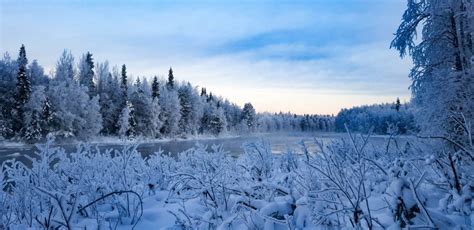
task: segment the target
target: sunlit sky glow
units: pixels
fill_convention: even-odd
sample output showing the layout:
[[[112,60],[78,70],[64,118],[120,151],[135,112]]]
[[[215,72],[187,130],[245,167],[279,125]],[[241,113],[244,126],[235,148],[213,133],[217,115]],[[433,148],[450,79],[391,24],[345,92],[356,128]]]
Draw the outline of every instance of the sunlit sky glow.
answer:
[[[71,50],[77,61],[82,53],[92,52],[96,61],[108,61],[113,65],[126,64],[129,73],[135,76],[166,76],[168,67],[172,66],[177,79],[192,82],[241,105],[248,101],[252,102],[258,111],[290,111],[301,114],[305,113],[336,114],[341,108],[382,102],[392,102],[399,96],[404,102],[410,98],[408,73],[411,64],[409,60],[400,60],[396,52],[388,48],[406,4],[403,0],[358,0],[294,1],[103,1],[26,1],[0,0],[0,52],[9,52],[15,59],[20,45],[24,42],[29,60],[36,59],[49,71],[54,68],[56,61],[64,48]]]

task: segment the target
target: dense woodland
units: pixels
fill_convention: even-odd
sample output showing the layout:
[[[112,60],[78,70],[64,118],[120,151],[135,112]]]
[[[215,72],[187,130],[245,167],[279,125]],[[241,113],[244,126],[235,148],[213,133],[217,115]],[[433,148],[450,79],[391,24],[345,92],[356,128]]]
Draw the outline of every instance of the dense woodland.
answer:
[[[71,53],[64,50],[58,61],[54,73],[49,77],[35,59],[28,65],[25,47],[21,46],[17,60],[6,54],[0,62],[0,101],[1,110],[0,117],[0,136],[9,139],[13,138],[33,142],[43,139],[49,132],[58,137],[71,137],[86,139],[100,135],[127,138],[141,137],[156,138],[170,138],[200,135],[219,135],[227,133],[238,134],[255,132],[292,131],[327,131],[334,130],[334,117],[321,115],[297,115],[289,113],[269,113],[257,114],[251,103],[245,104],[243,108],[209,92],[204,88],[193,87],[189,82],[177,82],[170,67],[167,79],[153,77],[150,83],[146,77],[132,77],[128,75],[126,66],[110,68],[108,62],[95,63],[91,53],[83,54],[77,65]]]
[[[49,132],[57,137],[70,137],[85,139],[100,135],[127,138],[143,137],[150,138],[165,138],[186,137],[200,135],[242,134],[256,132],[304,131],[308,132],[323,131],[333,131],[346,132],[346,126],[355,132],[386,134],[394,131],[394,126],[399,133],[412,133],[417,130],[414,122],[413,113],[408,104],[400,104],[398,98],[395,103],[356,107],[342,110],[336,115],[298,115],[290,113],[256,113],[251,103],[245,104],[243,108],[227,100],[207,92],[206,88],[195,87],[188,82],[176,82],[171,67],[167,79],[155,77],[151,78],[151,82],[145,77],[128,77],[126,66],[110,68],[108,62],[95,64],[91,53],[84,54],[77,65],[74,58],[70,52],[64,51],[57,63],[55,71],[50,75],[45,74],[43,69],[36,59],[28,64],[25,47],[22,46],[17,59],[12,59],[7,52],[0,61],[0,89],[2,96],[0,100],[1,109],[0,118],[0,137],[35,142],[43,140]]]
[[[417,131],[417,127],[414,118],[414,112],[411,104],[407,103],[405,104],[401,104],[399,98],[394,103],[390,103],[361,106],[357,106],[349,109],[342,109],[335,118],[335,130],[341,132],[346,132],[348,129],[355,132],[365,133],[388,134],[415,134]]]

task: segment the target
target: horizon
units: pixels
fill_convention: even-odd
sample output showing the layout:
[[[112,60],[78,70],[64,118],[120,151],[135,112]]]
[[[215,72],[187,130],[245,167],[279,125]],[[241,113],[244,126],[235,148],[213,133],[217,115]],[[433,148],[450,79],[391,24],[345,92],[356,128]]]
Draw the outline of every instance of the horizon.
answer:
[[[337,114],[342,108],[379,103],[392,103],[398,97],[403,103],[410,100],[409,80],[408,75],[411,64],[410,60],[401,60],[396,51],[389,49],[389,45],[401,17],[401,13],[406,4],[401,1],[383,1],[363,0],[356,3],[347,1],[323,2],[298,1],[296,5],[284,1],[276,4],[265,1],[237,3],[233,2],[219,3],[208,1],[188,4],[165,1],[158,3],[139,1],[134,4],[124,2],[60,1],[1,1],[1,53],[8,52],[14,59],[22,42],[25,44],[29,60],[37,59],[47,74],[53,69],[63,49],[71,50],[77,62],[83,53],[92,52],[95,62],[109,61],[112,66],[126,64],[130,75],[150,78],[154,76],[166,77],[168,67],[173,67],[177,81],[188,81],[241,106],[250,101],[259,112],[291,112],[297,114]],[[24,17],[14,18],[20,12],[25,12]],[[374,19],[384,17],[384,24]]]

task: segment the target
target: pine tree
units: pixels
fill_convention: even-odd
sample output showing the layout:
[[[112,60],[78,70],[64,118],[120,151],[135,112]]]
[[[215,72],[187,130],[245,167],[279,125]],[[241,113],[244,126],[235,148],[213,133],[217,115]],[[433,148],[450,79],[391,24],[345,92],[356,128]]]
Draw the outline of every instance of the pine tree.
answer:
[[[37,111],[33,111],[31,117],[30,121],[25,126],[24,136],[27,141],[31,142],[35,142],[41,139],[42,138],[42,134],[43,132],[41,126],[41,119],[40,115]]]
[[[158,78],[155,76],[153,80],[152,87],[152,98],[154,99],[159,98],[160,94],[159,90],[160,84],[159,86]]]
[[[53,120],[53,113],[51,109],[51,105],[49,100],[47,97],[46,100],[44,102],[42,110],[42,122],[43,120],[42,128],[43,126],[42,130],[44,135],[48,134],[50,131],[54,129]]]
[[[17,70],[18,66],[15,59],[14,61],[8,53],[5,53],[0,61],[0,125],[0,137],[7,138],[12,138],[15,134],[12,129],[13,121],[13,110],[15,102],[14,97],[16,92],[14,90],[17,76]]]
[[[26,52],[23,44],[20,49],[19,55],[17,60],[18,68],[15,96],[14,97],[15,101],[14,106],[12,113],[13,117],[13,125],[12,127],[14,132],[18,133],[24,126],[23,122],[24,110],[23,108],[25,104],[29,99],[31,93],[31,89],[30,82],[26,73],[26,68],[28,60],[27,61]]]
[[[124,64],[122,65],[121,74],[121,86],[123,94],[125,99],[127,98],[127,92],[128,88],[127,77],[126,65]]]
[[[125,106],[122,110],[118,121],[118,133],[121,138],[126,137],[127,133],[128,129],[129,131],[129,126],[130,110],[129,106]]]
[[[254,108],[251,103],[246,103],[244,106],[242,113],[242,117],[241,119],[250,131],[254,131],[256,127],[256,113]]]
[[[401,103],[400,104],[400,99],[397,97],[395,105],[395,109],[397,110],[398,113],[400,111]]]
[[[149,88],[146,79],[143,84],[138,77],[134,87],[134,89],[130,97],[130,101],[133,106],[134,112],[134,116],[136,124],[136,134],[144,136],[152,136],[155,132],[152,120],[153,116],[152,112],[153,106],[153,101],[150,95]],[[148,93],[144,92],[147,91]]]
[[[174,89],[175,84],[174,80],[173,71],[171,67],[170,67],[169,71],[168,76],[167,88],[171,90],[172,89]]]
[[[202,122],[201,133],[209,133],[213,135],[217,136],[222,133],[226,130],[227,122],[224,112],[222,108],[218,108],[215,103],[212,103],[208,104],[205,110],[202,118]]]
[[[208,103],[212,102],[214,99],[212,92],[210,92],[209,95],[206,100]]]
[[[201,92],[200,96],[202,97],[206,96],[204,97],[207,97],[207,93],[206,88],[203,87],[201,90]]]
[[[94,91],[96,91],[93,79],[94,79],[94,64],[91,52],[87,52],[81,60],[80,68],[79,79],[80,84],[86,86],[88,89],[88,93],[90,97],[91,97],[95,96],[96,92]]]
[[[127,101],[125,106],[121,113],[118,124],[119,126],[119,135],[122,137],[127,137],[131,138],[135,137],[136,133],[136,125],[135,114],[133,106],[130,102]]]
[[[180,133],[184,135],[192,132],[191,128],[193,107],[191,100],[192,88],[188,83],[188,85],[184,85],[179,88],[178,93],[179,100],[180,104],[180,110],[181,118],[179,122]]]
[[[137,125],[135,113],[135,110],[132,104],[130,104],[130,108],[129,123],[129,128],[126,133],[127,136],[131,138],[135,137],[137,133],[136,131]]]

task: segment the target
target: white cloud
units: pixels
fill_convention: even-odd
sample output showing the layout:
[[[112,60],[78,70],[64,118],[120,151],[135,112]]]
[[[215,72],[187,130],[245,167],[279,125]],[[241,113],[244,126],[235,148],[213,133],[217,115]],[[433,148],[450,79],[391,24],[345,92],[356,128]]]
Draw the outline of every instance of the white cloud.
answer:
[[[71,49],[77,58],[85,51],[91,51],[96,61],[108,60],[113,65],[127,64],[129,72],[136,76],[165,75],[169,67],[173,66],[177,78],[204,86],[236,102],[255,101],[257,109],[274,111],[287,110],[298,112],[337,112],[340,108],[358,104],[386,101],[396,97],[409,98],[408,79],[409,61],[400,60],[395,52],[387,49],[405,4],[398,1],[364,1],[356,2],[301,2],[295,3],[247,2],[243,4],[229,3],[211,3],[193,4],[177,3],[155,4],[148,2],[137,4],[124,3],[108,4],[54,2],[28,2],[12,4],[2,4],[0,44],[1,50],[16,54],[20,44],[25,43],[30,59],[36,58],[47,68],[53,68],[63,48]],[[248,39],[258,39],[260,34],[271,34],[258,44],[236,50],[226,49],[227,45]],[[287,36],[282,40],[272,40],[274,31]],[[298,32],[304,32],[303,38]]]

